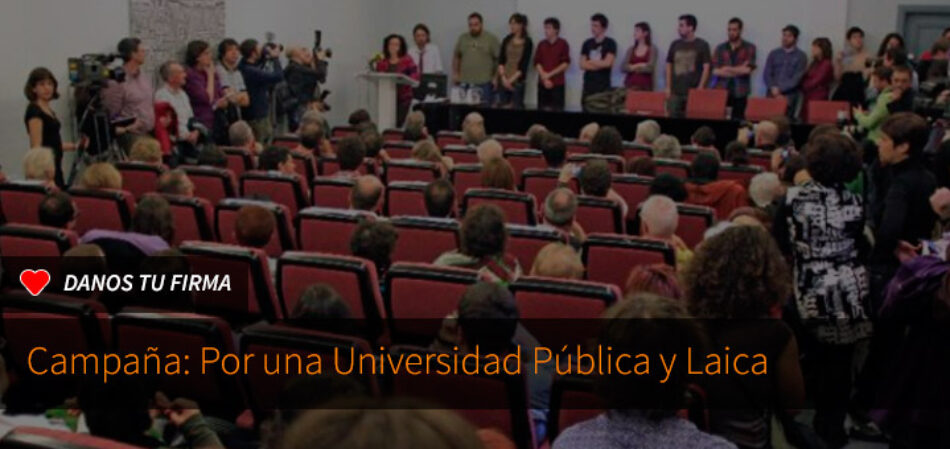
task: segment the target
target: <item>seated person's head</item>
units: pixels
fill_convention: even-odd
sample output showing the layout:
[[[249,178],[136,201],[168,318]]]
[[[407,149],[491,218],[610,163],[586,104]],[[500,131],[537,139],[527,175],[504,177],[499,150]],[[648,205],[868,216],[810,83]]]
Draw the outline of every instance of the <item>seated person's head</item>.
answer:
[[[616,155],[623,155],[623,140],[621,135],[615,127],[611,126],[605,126],[600,128],[590,141],[590,152],[595,154]]]
[[[473,352],[478,346],[481,353],[502,353],[508,351],[513,343],[513,338],[519,317],[519,312],[511,292],[505,287],[496,283],[480,282],[467,288],[463,294],[458,306],[459,345]]]
[[[437,217],[444,218],[453,216],[455,208],[455,191],[453,185],[447,180],[443,179],[439,179],[429,183],[424,192],[424,200],[427,213],[430,217]]]
[[[514,191],[515,187],[514,171],[509,162],[502,157],[494,158],[483,164],[481,172],[481,186],[484,188],[490,188],[508,190]]]
[[[809,134],[808,139],[808,143],[810,143],[816,138],[821,135],[830,134],[841,134],[841,130],[837,126],[830,124],[819,124],[814,127]]]
[[[112,189],[117,190],[122,188],[122,178],[115,166],[107,162],[98,162],[88,166],[83,170],[78,183],[81,188],[97,190],[100,189]]]
[[[348,121],[349,126],[358,126],[366,122],[370,122],[371,118],[369,112],[365,109],[359,109],[350,114]]]
[[[653,195],[648,198],[640,207],[639,215],[641,220],[641,234],[650,237],[666,240],[672,239],[678,226],[678,211],[675,202],[667,196],[659,195]]]
[[[193,312],[195,308],[193,292],[167,288],[161,291],[155,292],[148,289],[134,298],[134,304],[144,307],[181,312]],[[174,275],[191,275],[190,263],[185,255],[177,249],[170,249],[155,253],[145,258],[141,264],[140,273],[163,276],[169,279]],[[166,287],[170,285],[166,283]]]
[[[576,196],[570,189],[564,188],[558,188],[548,194],[545,200],[544,207],[544,219],[546,223],[559,228],[565,228],[573,225],[578,206],[578,201]]]
[[[48,148],[42,147],[39,147],[28,150],[23,160],[23,172],[26,180],[53,182],[55,177],[55,162],[53,152]]]
[[[228,168],[227,154],[223,150],[213,145],[208,145],[199,152],[197,160],[198,165],[203,166],[207,166],[219,168]]]
[[[537,276],[553,278],[578,280],[583,278],[585,271],[584,266],[578,253],[571,246],[557,242],[546,245],[540,250],[535,258],[530,274],[532,276]]]
[[[719,159],[712,155],[706,153],[697,155],[695,159],[690,164],[690,179],[692,182],[703,183],[714,181],[718,179],[719,165]]]
[[[578,140],[582,142],[591,142],[594,137],[601,127],[595,122],[591,122],[584,126],[581,130],[579,134]]]
[[[755,126],[755,143],[758,148],[767,150],[770,148],[774,148],[777,144],[779,133],[779,128],[773,121],[763,121]]]
[[[258,169],[265,171],[275,171],[288,174],[292,174],[296,173],[295,168],[295,163],[289,149],[283,147],[269,146],[260,153],[258,160]]]
[[[420,111],[413,111],[407,115],[403,135],[403,139],[406,141],[413,142],[427,138],[427,133],[425,123],[425,115]]]
[[[475,146],[479,145],[487,139],[487,133],[485,127],[484,122],[472,122],[471,124],[465,125],[463,123],[462,132],[462,139],[464,144]]]
[[[438,146],[432,140],[427,139],[418,141],[414,145],[411,154],[412,159],[428,162],[438,163],[442,163],[442,153]]]
[[[61,269],[63,274],[71,274],[81,278],[84,276],[107,275],[109,271],[105,253],[102,248],[95,244],[79,244],[64,252],[61,261]],[[59,280],[53,279],[53,283],[51,287],[57,292],[72,296],[79,296],[88,297],[94,293],[88,293],[72,291],[68,292],[64,291],[66,277],[62,276]]]
[[[476,150],[479,163],[486,164],[493,159],[505,157],[503,147],[496,139],[486,139],[478,145]]]
[[[612,175],[610,169],[604,160],[590,160],[583,168],[580,173],[579,180],[582,194],[598,197],[606,197],[611,188],[612,180]]]
[[[363,142],[366,153],[366,157],[373,158],[378,157],[384,143],[382,137],[378,131],[374,129],[366,128],[361,131],[359,135]]]
[[[542,155],[549,168],[561,168],[566,160],[567,148],[564,138],[559,135],[551,133],[545,133],[538,148],[542,153]]]
[[[300,130],[305,126],[311,124],[315,124],[320,126],[320,131],[321,138],[326,138],[326,127],[324,126],[326,122],[322,112],[316,109],[308,109],[302,116],[300,120],[300,125],[298,128],[298,135],[300,135]],[[303,53],[307,53],[305,49]]]
[[[325,137],[325,132],[323,128],[322,121],[311,121],[300,126],[298,132],[300,139],[300,145],[305,148],[312,151],[317,151],[321,143]]]
[[[667,264],[652,264],[650,265],[637,265],[631,271],[626,281],[624,289],[624,298],[630,299],[639,294],[644,293],[648,293],[678,300],[682,298],[682,293],[675,269]]]
[[[380,274],[388,270],[392,262],[391,258],[398,238],[398,234],[392,224],[387,221],[371,220],[363,220],[354,230],[350,238],[350,247],[351,255],[372,261]]]
[[[175,169],[163,173],[159,178],[157,184],[157,193],[175,195],[186,197],[194,197],[194,186],[184,170],[179,169]]]
[[[745,165],[749,164],[749,158],[747,146],[741,142],[737,141],[731,141],[725,148],[725,161],[733,165]]]
[[[480,204],[467,211],[460,228],[461,246],[461,252],[469,257],[480,259],[487,257],[504,255],[506,249],[507,233],[504,213],[497,206],[489,204]]]
[[[404,449],[422,448],[433,449],[484,449],[472,425],[450,410],[437,410],[433,406],[412,400],[398,399],[386,400],[364,399],[342,399],[321,407],[298,407],[302,410],[310,410],[301,414],[284,434],[282,449],[307,449],[320,448],[371,449],[379,448]],[[337,387],[327,384],[321,390],[330,391]]]
[[[606,322],[598,340],[598,344],[626,354],[686,354],[689,348],[705,348],[706,344],[699,326],[690,317],[683,304],[675,300],[646,293],[642,293],[617,303],[602,314]],[[596,380],[595,390],[604,401],[608,409],[641,414],[654,421],[675,417],[678,410],[684,407],[688,380],[687,371],[683,369],[672,369],[668,379],[664,370],[651,370],[645,375],[622,375],[615,371]]]
[[[535,124],[530,127],[526,133],[526,137],[528,138],[529,142],[529,147],[533,149],[540,149],[541,143],[549,132],[545,126],[540,124]]]
[[[765,172],[757,174],[751,178],[749,186],[749,196],[753,203],[756,207],[763,208],[772,204],[774,200],[783,194],[782,184],[777,174],[770,172]]]
[[[785,147],[790,143],[792,138],[791,131],[791,123],[787,116],[782,115],[774,117],[768,120],[776,126],[776,133],[775,144],[779,147]]]
[[[308,286],[301,294],[291,313],[290,322],[295,325],[312,329],[330,331],[342,321],[352,318],[351,312],[345,301],[333,287],[325,283],[316,283]]]
[[[732,211],[728,217],[728,221],[735,225],[759,226],[771,231],[772,218],[767,212],[759,208],[749,207],[747,206],[738,208]]]
[[[254,150],[256,146],[256,140],[252,129],[248,123],[242,120],[240,120],[230,125],[228,132],[229,142],[232,147],[236,147]]]
[[[681,146],[678,140],[672,136],[664,134],[656,138],[653,143],[654,151],[654,157],[666,159],[680,159],[682,154]]]
[[[366,156],[366,149],[364,143],[360,137],[354,136],[342,138],[337,145],[337,157],[341,171],[347,171],[352,172],[357,171],[362,164]]]
[[[155,165],[162,165],[162,152],[160,143],[154,138],[146,136],[142,136],[136,138],[131,147],[129,157],[131,161],[140,162]]]
[[[75,205],[70,195],[64,192],[57,191],[47,195],[39,205],[38,216],[40,225],[63,229],[72,229],[77,215]]]
[[[150,193],[143,196],[138,202],[132,216],[131,231],[143,234],[161,237],[166,243],[171,244],[174,240],[174,221],[170,206],[167,200],[159,195]]]
[[[635,138],[638,144],[652,145],[655,140],[661,135],[661,129],[658,123],[654,120],[646,120],[639,123],[636,128],[636,134]]]
[[[662,173],[655,177],[651,183],[649,191],[650,195],[661,195],[666,196],[678,203],[684,202],[688,197],[688,193],[686,189],[684,181],[678,177],[668,173]]]
[[[377,212],[380,208],[384,192],[384,187],[381,181],[377,177],[370,175],[365,175],[357,178],[351,190],[350,201],[350,205],[351,209],[373,212]]]
[[[716,142],[716,136],[714,131],[709,126],[702,126],[695,131],[691,137],[691,144],[697,147],[706,148],[714,147]]]
[[[254,248],[263,248],[267,246],[271,239],[276,227],[276,221],[272,212],[263,207],[255,205],[247,205],[240,208],[235,221],[234,236],[238,244],[242,246]]]
[[[479,124],[484,125],[484,117],[480,113],[476,112],[472,112],[467,114],[464,119],[462,125],[463,129],[468,126]]]
[[[799,154],[793,154],[783,161],[779,167],[780,178],[783,183],[787,185],[795,185],[795,178],[798,174],[800,172],[806,169],[806,162],[803,156]]]
[[[652,177],[656,176],[656,165],[651,157],[643,156],[639,156],[630,159],[627,161],[625,169],[626,173],[628,173],[643,176]]]
[[[881,126],[881,134],[878,144],[879,157],[882,165],[893,165],[906,160],[920,160],[923,156],[923,150],[929,140],[930,129],[925,119],[915,113],[904,112],[894,114],[888,117]]]

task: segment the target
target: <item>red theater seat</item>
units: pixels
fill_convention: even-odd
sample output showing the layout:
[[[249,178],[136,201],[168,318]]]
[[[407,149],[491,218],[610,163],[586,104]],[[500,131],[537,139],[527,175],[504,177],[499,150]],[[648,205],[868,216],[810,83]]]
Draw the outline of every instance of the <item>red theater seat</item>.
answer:
[[[447,131],[439,131],[436,137],[437,146],[444,147],[450,145],[464,145],[462,134],[461,132]]]
[[[340,138],[352,136],[358,136],[359,132],[358,128],[354,126],[337,126],[332,128],[331,135],[332,138]]]
[[[272,142],[272,145],[285,148],[291,149],[295,148],[300,144],[300,140],[299,136],[292,134],[285,134],[283,135],[275,136]]]
[[[379,282],[375,265],[370,261],[355,257],[294,251],[286,253],[277,262],[276,282],[281,305],[287,316],[293,311],[302,293],[312,284],[319,282],[328,284],[340,295],[349,308],[352,319],[365,320],[367,334],[374,339],[382,334],[386,315],[379,289]]]
[[[404,134],[403,130],[399,129],[387,129],[382,132],[382,137],[385,142],[404,141]]]
[[[541,249],[548,244],[557,242],[564,243],[568,243],[567,236],[558,231],[551,228],[511,224],[506,225],[509,236],[507,246],[507,252],[518,259],[520,265],[524,272],[529,272],[534,263],[536,256]]]
[[[656,167],[656,174],[658,175],[666,173],[677,177],[685,181],[689,175],[689,163],[683,160],[659,159],[654,159]]]
[[[748,149],[749,163],[755,166],[761,167],[763,171],[771,171],[771,153],[769,152],[758,149]]]
[[[330,176],[340,171],[339,162],[335,157],[320,157],[317,161],[317,172],[319,176]],[[359,167],[358,171],[361,175],[372,174],[376,174],[377,169],[375,160],[370,158],[365,158],[363,164]]]
[[[809,101],[807,104],[807,122],[812,125],[825,124],[830,124],[834,125],[838,123],[840,114],[847,120],[851,120],[851,108],[849,103],[845,101]]]
[[[666,104],[667,96],[664,92],[644,91],[639,91],[628,89],[626,99],[626,109],[628,113],[636,115],[659,117],[666,117]]]
[[[291,250],[296,247],[294,240],[293,229],[291,222],[292,218],[286,205],[265,201],[230,198],[222,201],[215,207],[215,229],[220,242],[228,244],[238,244],[234,231],[238,212],[243,206],[252,205],[263,207],[272,213],[276,222],[276,228],[268,245],[263,249],[269,257],[278,257],[283,251]]]
[[[585,142],[572,138],[568,138],[570,139],[565,139],[568,154],[584,154],[590,152],[590,146],[589,142]]]
[[[21,290],[22,286],[19,280],[19,276],[22,271],[28,269],[35,269],[38,263],[51,264],[56,264],[62,254],[77,244],[78,238],[77,234],[72,231],[36,225],[11,224],[0,227],[0,267],[2,267],[3,279],[2,286]],[[58,276],[53,266],[44,266],[52,276]]]
[[[467,211],[480,204],[493,204],[499,207],[504,213],[508,223],[533,225],[537,223],[536,214],[537,208],[534,196],[527,193],[509,191],[497,189],[480,189],[469,189],[463,197],[463,211]]]
[[[56,188],[40,182],[30,181],[7,181],[0,184],[0,209],[4,218],[7,223],[14,223],[39,225],[38,210],[41,203],[48,194],[54,192]]]
[[[450,173],[450,177],[456,193],[456,195],[462,196],[468,190],[482,187],[481,179],[482,175],[482,168],[481,164],[462,164],[453,166]]]
[[[585,233],[612,233],[623,234],[625,227],[625,218],[620,204],[607,198],[603,198],[581,195],[577,197],[578,201],[578,208],[575,215],[575,219],[582,228]]]
[[[612,187],[615,192],[622,197],[627,204],[629,209],[627,220],[630,220],[635,213],[639,204],[646,200],[649,196],[649,191],[653,178],[644,177],[630,174],[624,175],[613,175]]]
[[[142,162],[127,161],[125,162],[116,162],[115,166],[122,176],[122,185],[123,189],[131,193],[136,199],[141,198],[144,194],[156,191],[158,179],[164,171],[164,167]]]
[[[177,246],[185,241],[192,240],[215,241],[215,236],[213,230],[213,207],[208,200],[196,197],[186,197],[175,195],[162,195],[170,204],[173,217],[175,231],[172,246]]]
[[[653,157],[653,149],[650,145],[645,145],[633,142],[624,142],[623,147],[623,158],[628,160],[637,157]]]
[[[297,174],[289,174],[272,171],[250,171],[241,176],[240,183],[242,197],[267,200],[286,206],[291,217],[295,216],[298,210],[309,206],[309,199],[304,186],[304,182]]]
[[[128,191],[103,189],[95,190],[74,188],[69,191],[79,212],[76,218],[75,231],[81,235],[92,229],[100,229],[118,231],[124,231],[129,228],[133,211],[135,206],[133,196]]]
[[[585,242],[583,254],[585,266],[587,267],[587,279],[593,281],[607,283],[619,286],[624,286],[631,269],[638,265],[646,265],[664,263],[671,266],[675,266],[675,259],[673,249],[669,244],[652,240],[613,234],[591,234]]]
[[[298,218],[298,238],[300,250],[342,255],[350,254],[349,241],[352,233],[362,219],[374,219],[373,214],[363,211],[312,207],[300,211]]]
[[[591,154],[573,154],[568,157],[568,162],[582,165],[586,165],[589,161],[596,160],[602,160],[606,162],[614,174],[622,174],[624,170],[625,161],[623,157],[615,155]]]
[[[245,148],[231,147],[220,147],[227,157],[227,167],[235,176],[239,177],[245,172],[250,171],[255,169],[255,165],[253,156],[249,150]]]
[[[528,138],[522,135],[513,135],[508,134],[504,135],[494,135],[493,137],[501,144],[504,149],[511,149],[513,150],[530,148],[530,144]]]
[[[781,116],[785,116],[787,111],[787,99],[784,97],[770,98],[772,97],[753,97],[749,96],[745,116],[746,120],[753,122],[768,120],[774,117]]]
[[[424,217],[406,216],[392,217],[391,222],[397,230],[399,236],[392,257],[392,261],[407,262],[431,263],[443,253],[459,248],[459,224],[456,220]]]
[[[316,158],[311,154],[305,154],[294,152],[291,153],[295,163],[295,170],[303,183],[307,183],[315,177],[317,173],[317,165]]]
[[[246,323],[262,318],[272,321],[281,319],[284,315],[280,307],[272,280],[267,254],[258,249],[214,243],[193,241],[184,243],[179,249],[189,258],[192,273],[214,276],[227,274],[231,276],[231,284],[234,294],[227,295],[216,292],[195,292],[196,309],[200,312],[226,317],[233,323]],[[247,285],[239,285],[243,280]]]
[[[418,181],[399,181],[388,184],[386,190],[386,202],[384,207],[386,216],[398,216],[402,215],[421,216],[428,216],[425,205],[424,194],[427,183]]]
[[[477,273],[472,270],[413,263],[395,263],[387,272],[385,280],[386,292],[385,301],[387,313],[390,318],[390,328],[394,341],[420,343],[431,340],[438,333],[443,318],[456,309],[461,296],[468,287],[477,282]]]
[[[539,201],[543,202],[549,193],[557,188],[560,170],[556,169],[548,169],[528,169],[523,172],[521,179],[521,191],[532,195]],[[577,182],[572,182],[572,190],[577,190],[574,185]]]
[[[207,199],[212,204],[216,204],[226,198],[232,198],[237,196],[237,182],[233,172],[228,169],[200,166],[182,166],[194,186],[195,196]]]
[[[412,152],[415,142],[399,141],[394,142],[385,142],[381,150],[385,150],[388,156],[393,159],[412,159]]]
[[[450,145],[442,147],[442,151],[443,155],[452,158],[454,163],[459,164],[479,163],[476,149],[473,147],[461,145]]]
[[[506,159],[510,164],[515,173],[516,185],[522,185],[523,173],[530,169],[545,169],[548,167],[540,150],[532,149],[522,149],[520,150],[507,150],[504,154]]]
[[[384,166],[385,171],[383,177],[383,181],[387,184],[394,181],[417,181],[430,182],[438,178],[440,174],[435,163],[408,159],[402,160],[398,160],[385,161]]]
[[[721,120],[725,118],[726,107],[728,96],[728,91],[721,89],[690,89],[687,98],[686,113],[686,117],[692,119],[704,119]]]
[[[518,307],[519,315],[527,329],[543,345],[551,348],[566,345],[582,344],[597,336],[597,325],[593,322],[599,319],[608,306],[621,299],[622,294],[618,286],[593,282],[524,276],[509,285]],[[563,328],[545,320],[559,320],[557,319],[584,320],[591,320],[591,327],[582,322],[576,322],[571,325],[571,332],[565,333]]]
[[[713,225],[715,218],[715,211],[709,207],[684,204],[677,204],[679,216],[679,223],[676,234],[691,248],[695,248],[703,240],[706,230]]]
[[[748,189],[751,179],[756,175],[763,172],[762,168],[754,165],[740,166],[725,163],[720,166],[718,180],[734,180],[740,183],[748,192]]]
[[[312,184],[312,193],[311,197],[314,205],[319,207],[344,209],[349,207],[351,190],[354,184],[354,180],[350,179],[330,177],[318,177],[313,179]]]
[[[202,359],[202,352],[210,356],[216,352],[222,357],[235,352],[230,326],[221,318],[192,314],[152,312],[122,312],[113,317],[113,325],[117,352],[143,354],[151,347],[159,347],[164,355],[174,353],[193,361]],[[182,397],[190,399],[201,405],[201,410],[209,415],[231,420],[247,408],[239,377],[225,374],[222,370],[214,369],[208,375],[174,376],[157,376],[155,388],[170,397]],[[183,369],[187,363],[182,361]]]

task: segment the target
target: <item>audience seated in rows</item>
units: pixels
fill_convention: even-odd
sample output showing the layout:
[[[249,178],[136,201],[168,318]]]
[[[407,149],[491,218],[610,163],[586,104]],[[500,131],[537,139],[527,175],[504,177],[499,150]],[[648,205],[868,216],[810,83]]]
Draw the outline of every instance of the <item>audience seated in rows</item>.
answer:
[[[636,265],[631,271],[624,285],[624,300],[630,300],[639,294],[648,293],[676,300],[683,300],[683,295],[676,269],[666,264],[652,264],[650,265]]]
[[[713,155],[719,158],[719,152],[715,146],[716,142],[716,135],[712,128],[705,126],[701,126],[693,133],[690,139],[691,141],[691,145],[695,147],[704,153]]]
[[[78,212],[75,204],[69,194],[60,191],[56,191],[47,195],[39,205],[38,216],[39,223],[44,226],[48,226],[54,228],[72,230],[75,224],[75,220]]]
[[[23,160],[23,173],[26,180],[42,182],[50,186],[55,186],[55,162],[53,152],[49,148],[41,147],[36,147],[27,151]]]
[[[504,149],[500,142],[494,139],[486,139],[477,146],[476,150],[479,163],[486,164],[492,160],[504,157]]]
[[[724,161],[735,166],[743,166],[749,164],[749,159],[748,150],[746,144],[738,141],[733,141],[726,145],[724,152]]]
[[[385,187],[377,177],[372,175],[365,175],[357,178],[351,190],[350,199],[350,209],[365,211],[375,214],[381,212],[382,203],[384,199]]]
[[[590,141],[590,152],[594,154],[613,155],[623,156],[623,140],[621,135],[615,127],[611,126],[604,126],[599,129]]]
[[[544,246],[538,253],[531,268],[530,275],[543,277],[576,280],[583,279],[586,270],[577,251],[570,246],[563,243],[554,242]]]
[[[484,122],[484,118],[478,112],[474,112],[467,115],[463,121],[461,129],[462,131],[462,140],[465,145],[472,146],[477,146],[479,145],[488,138]]]
[[[664,134],[656,138],[653,143],[654,155],[655,158],[675,160],[680,159],[682,155],[682,150],[679,141],[675,137]]]
[[[634,143],[647,146],[652,147],[655,141],[661,134],[661,129],[658,123],[654,120],[644,120],[637,124]]]
[[[258,155],[262,149],[256,140],[252,127],[246,121],[240,120],[230,125],[228,132],[230,146],[247,150],[253,155]]]
[[[680,269],[688,265],[693,256],[692,252],[684,242],[675,234],[679,223],[679,216],[676,204],[673,200],[666,196],[660,195],[652,195],[640,207],[639,217],[641,226],[640,234],[644,237],[669,243],[674,248],[676,259],[676,266]]]
[[[376,268],[381,290],[384,285],[384,277],[392,262],[391,258],[399,236],[392,224],[384,220],[372,220],[364,219],[356,226],[349,240],[351,255],[372,261]]]
[[[157,193],[181,196],[184,197],[194,197],[194,186],[184,170],[179,169],[175,169],[164,172],[158,179],[156,191]]]
[[[656,176],[656,164],[651,157],[643,156],[638,156],[628,160],[625,165],[625,172],[628,173],[648,177],[652,177]]]
[[[210,167],[228,169],[228,162],[226,153],[218,147],[211,145],[207,146],[198,153],[197,164],[201,166],[206,166]]]
[[[441,177],[446,178],[454,165],[453,159],[442,155],[441,149],[432,141],[427,139],[416,142],[412,150],[412,159],[421,161],[434,163],[438,169]]]
[[[467,211],[460,229],[461,248],[443,254],[434,261],[435,265],[460,267],[478,270],[480,279],[490,282],[509,283],[515,281],[521,275],[522,271],[517,259],[506,252],[508,234],[505,225],[506,219],[503,212],[496,206],[489,204],[480,204]]]
[[[78,186],[85,189],[97,190],[104,189],[110,189],[117,190],[122,188],[122,176],[112,164],[105,162],[98,162],[90,165],[85,168],[79,178],[78,182]]]
[[[595,197],[606,198],[620,205],[622,216],[627,216],[629,208],[624,199],[611,188],[612,182],[612,173],[606,162],[602,160],[591,160],[580,171],[578,178],[582,194]],[[562,170],[562,176],[560,180],[561,185],[566,185],[565,174]]]
[[[235,219],[234,230],[234,240],[241,246],[250,248],[263,249],[268,245],[276,228],[277,224],[273,214],[265,208],[257,205],[245,205],[240,208]],[[276,258],[269,258],[268,261],[270,271],[272,275],[276,273]]]
[[[543,157],[549,169],[558,169],[562,168],[566,160],[567,154],[567,147],[563,138],[559,135],[551,133],[547,133],[543,138],[538,148],[542,153]]]
[[[339,165],[339,170],[332,177],[342,179],[357,179],[360,175],[359,169],[363,164],[366,157],[366,148],[362,139],[357,136],[349,136],[340,140],[337,145],[337,158]]]
[[[529,148],[534,149],[540,149],[541,143],[546,137],[550,133],[547,128],[543,125],[539,124],[533,124],[524,135],[528,138],[529,144]]]
[[[439,218],[454,219],[456,212],[456,205],[455,190],[451,182],[445,179],[439,179],[429,183],[424,190],[424,203],[428,216]]]
[[[169,248],[169,244],[174,238],[174,224],[169,203],[162,197],[156,194],[147,194],[138,201],[132,216],[131,227],[129,231],[117,231],[98,229],[94,229],[87,232],[80,238],[80,243],[94,243],[100,246],[107,256],[110,267],[114,272],[118,272],[120,267],[124,270],[133,269],[147,256]]]
[[[500,157],[496,157],[483,164],[481,172],[481,186],[484,188],[498,189],[511,191],[515,191],[515,177],[513,169],[508,161]]]
[[[414,142],[430,138],[425,124],[426,118],[424,114],[420,111],[413,111],[408,114],[406,120],[403,132],[403,141]]]
[[[599,130],[600,128],[599,124],[593,122],[589,123],[582,128],[577,139],[581,142],[590,143]]]
[[[557,230],[569,241],[572,247],[579,250],[586,238],[584,230],[576,220],[576,214],[578,207],[578,201],[574,192],[566,188],[559,188],[549,193],[544,202],[543,217],[543,223],[540,227],[545,227]]]
[[[131,161],[144,163],[161,167],[162,165],[162,151],[160,143],[152,137],[143,136],[135,139],[130,149],[129,158]]]
[[[718,180],[719,163],[718,158],[709,154],[700,154],[690,165],[690,178],[686,185],[689,195],[687,203],[712,207],[716,212],[718,217],[726,218],[736,208],[748,205],[748,199],[744,188],[738,182],[731,180]]]
[[[652,180],[649,191],[650,195],[662,195],[668,197],[677,203],[686,202],[688,195],[685,182],[681,179],[673,175],[664,173],[657,176]]]
[[[283,147],[273,146],[269,146],[261,152],[258,161],[258,169],[262,171],[272,171],[292,175],[297,173],[295,167],[296,163],[289,149]]]

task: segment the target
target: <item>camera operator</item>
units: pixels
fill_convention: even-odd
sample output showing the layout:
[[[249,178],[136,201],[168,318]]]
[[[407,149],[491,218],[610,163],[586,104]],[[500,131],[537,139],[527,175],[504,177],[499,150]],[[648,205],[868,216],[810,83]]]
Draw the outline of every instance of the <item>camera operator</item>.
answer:
[[[155,98],[156,103],[165,102],[171,106],[175,113],[177,121],[176,137],[180,147],[187,144],[193,148],[197,145],[200,136],[198,131],[188,129],[188,122],[194,117],[189,98],[183,89],[186,79],[186,72],[183,66],[176,61],[167,61],[160,68],[159,72],[165,84],[156,91]],[[186,153],[189,151],[183,151],[179,147],[179,153]]]
[[[269,46],[263,50],[257,41],[253,39],[248,39],[241,43],[240,49],[242,57],[239,68],[243,76],[249,98],[249,104],[243,111],[243,118],[251,126],[258,141],[266,144],[270,142],[273,132],[273,125],[270,120],[269,107],[270,103],[269,92],[273,86],[283,81],[283,72],[279,61],[280,51],[277,46]]]
[[[111,118],[135,118],[134,122],[130,126],[116,128],[115,132],[121,147],[127,151],[137,136],[147,134],[153,130],[155,123],[154,107],[153,100],[154,94],[152,81],[142,69],[147,53],[146,49],[139,38],[130,37],[121,40],[117,46],[118,53],[124,62],[123,67],[125,74],[125,81],[120,83],[110,80],[102,93],[103,104]]]
[[[323,106],[317,92],[318,84],[326,81],[328,63],[326,50],[312,52],[302,47],[291,47],[286,51],[289,63],[284,72],[284,76],[290,93],[294,100],[293,108],[288,108],[290,127],[291,131],[295,131],[304,112],[309,109],[323,110]]]
[[[49,148],[53,151],[55,162],[55,184],[61,188],[65,187],[62,165],[63,151],[75,151],[79,145],[69,142],[63,142],[60,135],[61,124],[50,104],[52,100],[59,98],[57,81],[53,74],[46,68],[41,67],[30,71],[24,90],[25,95],[30,102],[26,109],[25,120],[30,142],[30,148],[44,147]],[[83,141],[87,141],[84,136]]]

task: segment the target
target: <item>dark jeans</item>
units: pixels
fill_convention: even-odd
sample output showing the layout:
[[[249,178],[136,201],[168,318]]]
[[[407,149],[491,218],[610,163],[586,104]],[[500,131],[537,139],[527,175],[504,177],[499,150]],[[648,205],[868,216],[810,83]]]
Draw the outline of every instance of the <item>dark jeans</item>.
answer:
[[[550,89],[545,88],[539,84],[538,91],[538,108],[545,110],[563,110],[565,103],[565,85],[555,86]]]
[[[500,86],[496,92],[495,100],[495,104],[500,107],[505,107],[524,108],[524,96],[525,86],[523,82],[513,84],[513,90],[507,90],[504,86]]]
[[[813,340],[808,348],[807,360],[809,369],[813,372],[809,376],[812,383],[810,390],[814,396],[815,406],[815,413],[813,421],[814,428],[817,434],[830,444],[836,447],[847,440],[844,425],[849,405],[849,401],[852,389],[852,365],[855,346],[853,344],[847,345],[836,345],[819,342]]]
[[[745,113],[747,105],[747,97],[729,97],[728,100],[727,105],[732,108],[731,114],[731,118],[735,120],[741,120],[745,119]]]
[[[687,97],[685,94],[681,95],[671,93],[667,101],[667,115],[674,118],[681,118],[685,116],[685,110],[687,101]]]

